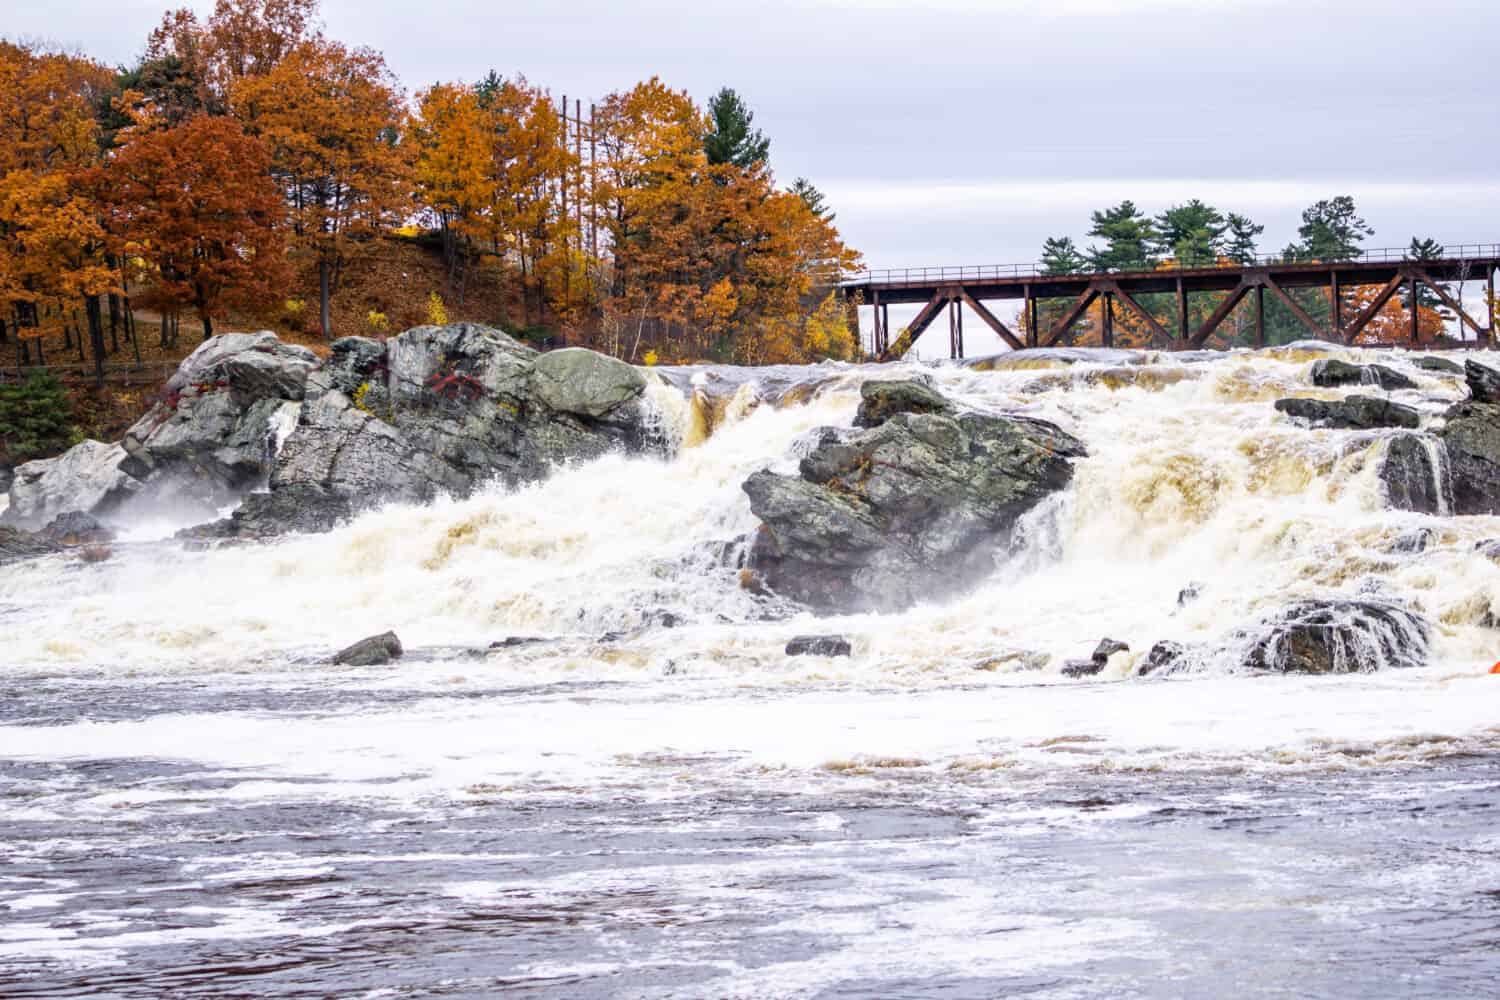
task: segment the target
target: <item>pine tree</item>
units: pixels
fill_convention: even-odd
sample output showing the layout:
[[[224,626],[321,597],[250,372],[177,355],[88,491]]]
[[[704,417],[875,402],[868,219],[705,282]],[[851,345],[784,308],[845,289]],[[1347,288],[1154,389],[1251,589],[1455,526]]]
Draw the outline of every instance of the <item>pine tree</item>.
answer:
[[[708,108],[709,128],[703,139],[703,146],[710,165],[732,164],[743,169],[748,169],[758,163],[766,165],[769,161],[769,140],[757,129],[752,128],[754,116],[734,90],[726,87],[722,89],[710,100]]]
[[[1213,266],[1223,248],[1223,237],[1229,225],[1221,212],[1197,199],[1193,199],[1184,204],[1173,206],[1159,214],[1154,221],[1155,230],[1154,247],[1158,254],[1171,257],[1184,267]]]
[[[825,202],[825,196],[806,177],[797,177],[790,188],[791,193],[798,195],[813,214],[824,221],[831,223],[835,220],[836,215],[830,211]]]
[[[1255,224],[1248,217],[1231,212],[1226,217],[1229,240],[1225,244],[1223,250],[1225,256],[1235,262],[1247,265],[1256,263],[1258,249],[1256,239],[1264,230],[1264,225]]]
[[[1338,196],[1332,199],[1318,201],[1302,213],[1303,224],[1298,231],[1302,241],[1294,248],[1298,258],[1304,260],[1335,261],[1355,259],[1361,252],[1360,245],[1365,237],[1373,235],[1374,231],[1357,213],[1353,199],[1348,196]]]
[[[1129,200],[1124,200],[1118,206],[1092,214],[1092,227],[1088,234],[1106,241],[1105,248],[1091,247],[1088,252],[1089,265],[1100,271],[1144,270],[1152,267],[1151,248],[1159,239],[1152,220],[1146,216]]]
[[[1405,255],[1412,261],[1428,261],[1441,259],[1444,253],[1444,247],[1432,238],[1420,239],[1414,236]],[[1420,307],[1440,312],[1445,319],[1453,318],[1447,313],[1441,298],[1423,283],[1418,290],[1418,302]],[[1409,296],[1403,288],[1402,295],[1403,306],[1409,302]],[[1447,285],[1442,285],[1445,292],[1451,291]]]
[[[50,373],[33,371],[23,383],[0,386],[0,451],[18,462],[55,453],[68,446],[73,436],[71,407],[66,390],[56,376]]]
[[[1062,275],[1078,273],[1086,268],[1088,262],[1069,236],[1060,238],[1048,238],[1044,241],[1040,261],[1042,273],[1048,275]]]

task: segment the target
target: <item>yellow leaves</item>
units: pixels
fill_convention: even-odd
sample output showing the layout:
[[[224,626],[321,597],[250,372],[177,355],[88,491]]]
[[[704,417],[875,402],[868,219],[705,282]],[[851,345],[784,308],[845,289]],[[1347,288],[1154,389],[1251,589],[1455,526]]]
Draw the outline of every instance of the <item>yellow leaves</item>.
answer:
[[[443,298],[435,291],[431,291],[428,297],[426,309],[427,324],[438,326],[446,325],[449,321],[449,316]]]

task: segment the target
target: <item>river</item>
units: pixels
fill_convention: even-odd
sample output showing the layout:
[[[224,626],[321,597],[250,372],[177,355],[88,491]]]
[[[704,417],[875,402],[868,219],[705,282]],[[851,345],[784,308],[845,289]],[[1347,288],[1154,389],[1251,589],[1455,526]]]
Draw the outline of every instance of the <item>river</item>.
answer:
[[[1285,394],[1344,395],[1307,384],[1311,347],[1207,356],[1061,351],[964,365],[672,370],[651,395],[678,453],[670,460],[606,457],[522,489],[373,512],[334,532],[267,545],[187,550],[158,522],[135,526],[103,564],[60,555],[0,569],[0,997],[260,997],[1440,997],[1489,995],[1500,976],[1500,684],[1500,634],[1481,620],[1500,600],[1500,568],[1474,546],[1500,534],[1500,518],[1430,516],[1385,509],[1376,470],[1382,434],[1298,428],[1271,407]],[[792,469],[815,427],[850,423],[863,379],[922,371],[965,407],[1049,418],[1088,444],[1071,487],[1030,513],[988,582],[964,598],[895,614],[819,619],[742,589],[732,542],[756,527],[740,485],[757,468]],[[1406,603],[1435,627],[1428,665],[1330,677],[1257,675],[1225,656],[1171,677],[1134,676],[1154,641],[1216,642],[1293,598],[1360,594]],[[1435,418],[1464,392],[1461,379],[1380,354],[1419,382],[1394,396]],[[386,628],[399,633],[408,655],[388,668],[331,667],[333,650]],[[785,642],[806,632],[848,635],[853,656],[787,658]],[[1086,681],[1060,673],[1107,635],[1132,648]],[[1426,528],[1432,543],[1413,553],[1395,543]]]

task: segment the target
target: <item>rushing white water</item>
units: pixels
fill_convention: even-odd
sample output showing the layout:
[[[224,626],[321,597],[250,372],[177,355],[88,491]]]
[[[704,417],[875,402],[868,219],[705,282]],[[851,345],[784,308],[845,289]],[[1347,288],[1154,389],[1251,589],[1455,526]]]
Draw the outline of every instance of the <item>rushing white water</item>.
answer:
[[[790,470],[810,430],[850,423],[863,379],[911,374],[915,366],[679,372],[651,390],[651,407],[678,451],[670,461],[606,457],[522,489],[371,513],[332,534],[195,552],[169,541],[119,544],[112,560],[92,566],[62,555],[0,570],[0,675],[19,705],[0,723],[0,760],[53,768],[34,796],[4,806],[8,822],[86,824],[120,816],[340,802],[422,817],[476,804],[654,803],[668,814],[712,798],[862,794],[865,805],[922,800],[1030,830],[1102,821],[1028,792],[1133,775],[1165,781],[1223,781],[1223,775],[1364,775],[1497,747],[1500,633],[1481,624],[1500,603],[1500,570],[1474,543],[1500,536],[1500,519],[1417,515],[1385,509],[1377,469],[1383,434],[1299,428],[1271,407],[1283,395],[1343,396],[1308,384],[1311,347],[1214,356],[1099,354],[922,368],[964,407],[1045,417],[1087,442],[1072,486],[1031,513],[991,579],[963,599],[895,614],[820,620],[747,594],[723,546],[756,527],[739,484],[760,467]],[[782,963],[760,993],[742,963],[703,995],[795,995],[879,966],[882,952],[922,953],[927,976],[969,966],[1020,975],[1131,944],[1146,956],[1156,940],[1131,910],[1075,924],[1029,909],[1023,936],[954,948],[957,929],[1007,905],[979,880],[941,905],[871,873],[844,902],[810,901],[821,929],[851,942],[815,961]],[[1143,654],[1161,638],[1213,644],[1295,598],[1374,594],[1413,607],[1435,626],[1428,666],[1327,678],[1250,676],[1224,657],[1187,676],[1134,678]],[[83,965],[124,960],[140,941],[59,933],[48,920],[56,888],[0,885],[0,901],[20,923],[0,936],[0,960],[40,954]],[[230,912],[163,935],[171,942],[337,933],[338,918]],[[173,779],[50,783],[77,762],[170,761],[207,782],[187,795]],[[399,633],[410,654],[394,667],[354,671],[325,665],[333,649],[386,628]],[[1408,367],[1420,388],[1392,394],[1435,420],[1463,391],[1461,379]],[[843,632],[855,645],[849,659],[786,658],[785,641],[805,632]],[[1104,635],[1129,643],[1099,677],[1082,682],[1061,675],[1063,660],[1086,656]],[[871,895],[903,900],[910,933],[883,931],[857,905]],[[513,874],[450,886],[455,898],[496,900],[527,879]],[[1424,552],[1395,552],[1396,539],[1424,528],[1434,533]],[[563,872],[531,889],[564,897],[580,891]],[[673,880],[730,877],[707,857],[701,872],[674,869]],[[583,967],[536,953],[531,975]],[[789,934],[799,926],[796,905],[768,921]],[[544,637],[548,642],[487,651],[507,636]],[[1192,583],[1201,596],[1179,607],[1178,593]],[[245,862],[274,872],[287,858]],[[612,970],[629,964],[588,951]]]

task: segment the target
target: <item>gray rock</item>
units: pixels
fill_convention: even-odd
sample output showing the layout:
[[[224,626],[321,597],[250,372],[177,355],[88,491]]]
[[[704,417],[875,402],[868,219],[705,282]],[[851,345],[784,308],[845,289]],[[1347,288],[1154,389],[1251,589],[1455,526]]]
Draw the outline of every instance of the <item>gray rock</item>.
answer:
[[[813,655],[831,657],[847,657],[852,655],[852,645],[848,639],[839,635],[807,635],[794,637],[785,647],[785,654],[789,656]]]
[[[1464,515],[1500,513],[1500,405],[1466,400],[1451,407],[1446,416],[1446,423],[1440,434],[1448,462],[1448,474],[1451,487],[1453,513]]]
[[[0,525],[0,565],[5,565],[23,560],[54,554],[63,550],[64,546],[59,542],[42,535],[25,531],[6,525]]]
[[[1448,374],[1464,374],[1464,367],[1453,361],[1442,357],[1428,355],[1424,355],[1413,360],[1412,364],[1419,369]]]
[[[1381,427],[1401,427],[1415,429],[1420,425],[1420,415],[1416,409],[1381,398],[1352,395],[1342,400],[1328,401],[1306,398],[1286,398],[1275,401],[1275,408],[1279,411],[1317,426],[1346,429],[1367,429]]]
[[[1109,657],[1115,653],[1128,651],[1130,647],[1126,643],[1108,638],[1103,638],[1099,643],[1092,654],[1091,658],[1102,665],[1106,663]]]
[[[1293,603],[1240,635],[1247,642],[1241,662],[1252,669],[1285,673],[1322,674],[1368,672],[1385,668],[1419,667],[1427,661],[1431,628],[1424,619],[1398,605],[1368,600],[1309,600]]]
[[[1096,675],[1104,669],[1106,662],[1093,659],[1075,659],[1065,661],[1061,669],[1063,675],[1072,678],[1076,678]]]
[[[1433,437],[1415,434],[1402,434],[1389,439],[1378,470],[1389,507],[1437,515],[1450,506],[1448,480],[1444,475],[1442,443]]]
[[[399,639],[393,631],[388,631],[382,634],[365,638],[340,651],[332,659],[333,664],[353,666],[365,666],[384,665],[403,656],[404,650]]]
[[[1475,403],[1495,404],[1500,403],[1500,371],[1478,363],[1470,359],[1465,359],[1463,370],[1471,399]]]
[[[1428,528],[1422,528],[1400,535],[1391,545],[1389,549],[1392,553],[1407,554],[1417,554],[1426,550],[1435,536],[1434,530]]]
[[[185,359],[168,382],[163,399],[129,430],[121,443],[128,456],[121,468],[144,485],[142,500],[183,505],[207,513],[267,483],[272,466],[278,425],[293,420],[296,404],[303,399],[307,377],[318,361],[307,348],[285,344],[270,332],[248,334],[232,333],[210,338]]]
[[[1204,585],[1200,582],[1195,581],[1190,583],[1180,591],[1177,596],[1176,603],[1179,608],[1184,607],[1189,603],[1200,598]]]
[[[0,461],[0,497],[8,493],[14,478],[14,472],[12,466],[3,461]]]
[[[921,600],[949,597],[973,586],[994,569],[996,552],[1004,549],[1017,518],[1072,480],[1071,459],[1086,454],[1082,443],[1049,423],[1029,419],[972,414],[898,413],[872,429],[848,432],[825,429],[794,477],[763,471],[751,475],[743,487],[762,526],[752,543],[747,572],[775,592],[820,611],[901,610]]]
[[[468,323],[441,327],[418,327],[382,344],[356,337],[338,340],[327,365],[309,377],[297,426],[281,450],[270,483],[273,494],[293,487],[317,489],[345,499],[356,511],[387,502],[421,502],[441,493],[464,497],[491,480],[512,486],[540,479],[561,463],[599,457],[613,450],[662,453],[667,444],[653,435],[639,398],[647,382],[639,370],[594,352],[572,349],[540,355],[497,330]]]
[[[868,428],[877,426],[898,413],[951,413],[955,409],[948,400],[928,385],[916,380],[894,380],[890,381],[869,381],[861,384],[861,403],[854,421],[855,427]]]
[[[536,360],[533,370],[533,390],[538,400],[553,411],[598,419],[640,396],[646,387],[646,379],[639,370],[621,361],[589,350],[569,348],[543,354]]]
[[[1376,385],[1385,390],[1411,389],[1417,386],[1412,379],[1393,369],[1380,364],[1358,365],[1334,359],[1316,361],[1312,366],[1310,373],[1312,384],[1323,387],[1331,387],[1355,384]]]
[[[1164,671],[1171,672],[1181,663],[1188,650],[1187,646],[1182,643],[1169,640],[1161,640],[1154,644],[1140,665],[1137,672],[1139,676],[1146,676]]]
[[[90,515],[79,511],[72,511],[60,515],[49,523],[41,532],[43,536],[64,546],[70,547],[108,542],[114,540],[114,532]]]
[[[193,540],[236,539],[247,540],[266,539],[286,534],[327,532],[354,516],[351,506],[347,499],[310,486],[293,486],[276,492],[250,494],[228,518],[180,531],[176,537]]]
[[[61,514],[75,511],[106,518],[139,489],[139,484],[121,468],[127,453],[119,446],[86,439],[57,458],[32,461],[16,467],[10,494],[10,504],[0,517],[0,521],[27,530],[37,530]]]

